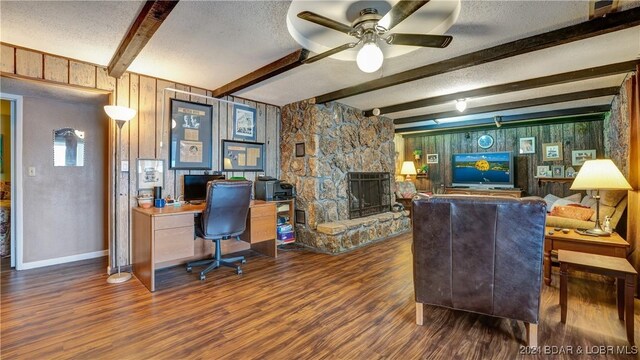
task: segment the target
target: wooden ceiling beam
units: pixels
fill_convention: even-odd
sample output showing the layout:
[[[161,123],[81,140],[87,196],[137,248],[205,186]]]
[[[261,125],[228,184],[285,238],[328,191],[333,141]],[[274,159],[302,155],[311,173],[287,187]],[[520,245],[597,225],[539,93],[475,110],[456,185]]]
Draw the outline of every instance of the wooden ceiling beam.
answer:
[[[520,126],[520,124],[534,121],[538,123],[542,121],[557,122],[568,121],[572,122],[602,120],[603,114],[610,110],[610,106],[605,105],[587,107],[557,110],[533,113],[503,116],[501,118],[502,127]],[[403,128],[396,128],[394,133],[404,133],[421,131],[438,132],[451,132],[462,131],[469,128],[495,128],[495,121],[493,117],[473,120],[424,125],[420,126]],[[420,136],[419,134],[413,134],[411,135],[404,135],[405,137]]]
[[[302,65],[309,55],[309,51],[305,49],[299,49],[273,62],[218,88],[213,91],[213,96],[218,98],[233,94],[238,91],[276,76],[282,73]]]
[[[590,68],[526,80],[490,86],[457,93],[444,95],[416,100],[399,104],[391,105],[379,108],[381,115],[408,110],[421,108],[456,101],[454,100],[482,97],[549,86],[601,77],[608,76],[630,72],[635,70],[637,64],[640,64],[638,60],[629,61]],[[373,109],[364,111],[364,116],[373,116]]]
[[[324,103],[365,93],[429,77],[454,71],[515,56],[556,46],[640,25],[640,6],[632,9],[615,13],[578,24],[541,34],[517,40],[474,52],[384,77],[321,95],[315,98],[315,103]]]
[[[461,113],[456,110],[444,112],[401,118],[394,120],[394,124],[398,125],[423,121],[434,120],[439,120],[447,118],[494,112],[551,104],[585,99],[606,96],[613,96],[619,93],[619,87],[610,87],[556,95],[530,99],[520,101],[503,103],[484,106],[468,109]]]
[[[109,75],[115,78],[120,78],[151,38],[176,5],[179,0],[163,1],[146,1],[137,17],[123,38],[108,65],[107,70]]]

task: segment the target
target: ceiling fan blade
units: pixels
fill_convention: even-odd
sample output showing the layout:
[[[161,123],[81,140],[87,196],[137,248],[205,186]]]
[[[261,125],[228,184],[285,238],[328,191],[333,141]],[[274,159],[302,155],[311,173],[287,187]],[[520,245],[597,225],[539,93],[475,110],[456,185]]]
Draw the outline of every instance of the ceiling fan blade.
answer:
[[[306,64],[312,63],[322,59],[333,55],[339,52],[355,47],[358,43],[349,43],[342,45],[314,56],[306,59],[303,63]]]
[[[348,34],[355,30],[350,26],[346,25],[336,21],[309,11],[304,11],[296,15],[300,18],[317,24],[322,26]]]
[[[390,30],[397,25],[424,5],[430,0],[422,1],[400,0],[383,18],[378,21],[378,26],[381,26],[388,30]]]
[[[397,33],[391,35],[386,39],[387,43],[395,45],[403,45],[440,48],[444,48],[448,46],[451,42],[453,38],[452,36],[438,35],[414,34],[407,34]]]

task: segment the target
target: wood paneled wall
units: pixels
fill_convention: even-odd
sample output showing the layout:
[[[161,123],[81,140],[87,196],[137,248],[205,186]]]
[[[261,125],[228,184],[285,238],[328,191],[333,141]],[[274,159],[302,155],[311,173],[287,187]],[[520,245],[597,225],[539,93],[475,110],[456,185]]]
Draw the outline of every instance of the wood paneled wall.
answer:
[[[136,198],[137,194],[135,169],[137,158],[159,158],[165,160],[168,168],[169,127],[170,117],[170,97],[213,105],[213,142],[212,146],[213,170],[221,170],[220,157],[221,140],[231,138],[232,128],[232,112],[233,104],[206,98],[162,90],[168,87],[211,97],[211,91],[186,85],[128,72],[118,79],[109,76],[105,67],[3,43],[0,43],[0,69],[2,76],[41,81],[47,83],[112,94],[112,102],[118,105],[127,106],[137,110],[137,116],[122,128],[121,160],[129,160],[130,172],[120,172],[119,204],[123,204],[115,212],[118,219],[118,238],[121,245],[119,249],[126,249],[131,232],[130,225],[130,208],[137,205]],[[266,144],[266,165],[264,173],[275,177],[279,177],[279,147],[280,107],[233,97],[226,97],[222,99],[245,104],[257,109],[257,141]],[[183,174],[201,174],[205,171],[170,170],[166,172],[164,194],[176,197],[182,194]],[[235,172],[225,174],[228,176],[242,176],[254,181],[257,172]],[[115,124],[111,130],[111,162],[115,160]],[[128,264],[129,251],[121,251],[119,264]],[[28,146],[28,136],[25,136],[25,146]],[[108,167],[113,170],[113,162]],[[163,117],[163,102],[165,109]]]
[[[593,121],[543,125],[526,124],[520,127],[496,128],[489,130],[470,130],[448,133],[404,135],[404,159],[414,159],[412,152],[416,149],[421,149],[423,153],[421,160],[416,162],[416,166],[426,164],[426,155],[435,153],[439,154],[439,164],[430,164],[428,179],[417,179],[417,189],[430,191],[443,184],[447,186],[451,186],[451,156],[456,153],[490,152],[511,151],[515,157],[514,164],[514,170],[516,177],[516,186],[520,187],[530,195],[543,196],[550,193],[560,196],[570,195],[569,184],[548,184],[539,186],[534,176],[538,165],[562,165],[566,167],[571,166],[571,150],[596,149],[597,156],[601,158],[604,154],[603,133],[603,120]],[[542,149],[542,143],[563,142],[563,161],[543,162]],[[519,137],[536,137],[536,154],[518,155]],[[488,149],[482,149],[477,145],[478,138],[485,134],[490,134],[494,139],[494,145]]]

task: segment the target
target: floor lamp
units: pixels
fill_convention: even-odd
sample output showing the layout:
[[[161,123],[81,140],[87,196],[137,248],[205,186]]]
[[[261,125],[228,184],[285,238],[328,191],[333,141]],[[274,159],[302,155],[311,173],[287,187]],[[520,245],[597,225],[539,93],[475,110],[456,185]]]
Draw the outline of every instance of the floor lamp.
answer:
[[[131,274],[127,272],[121,272],[118,257],[118,230],[117,223],[119,206],[119,198],[120,174],[119,174],[121,143],[121,133],[123,125],[134,117],[137,112],[133,109],[121,106],[108,105],[103,107],[108,116],[115,121],[117,128],[115,164],[115,202],[114,235],[114,254],[115,264],[118,270],[118,272],[109,276],[107,280],[108,283],[121,283],[131,279]]]

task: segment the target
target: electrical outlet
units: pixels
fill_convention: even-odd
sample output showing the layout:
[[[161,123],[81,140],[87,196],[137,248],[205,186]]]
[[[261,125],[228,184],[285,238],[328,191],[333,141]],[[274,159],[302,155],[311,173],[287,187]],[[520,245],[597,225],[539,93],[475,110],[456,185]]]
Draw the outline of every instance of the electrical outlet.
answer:
[[[121,163],[121,172],[128,172],[129,170],[129,162],[126,160],[122,160]]]
[[[28,167],[28,176],[33,177],[37,176],[36,175],[36,167],[32,166]]]

